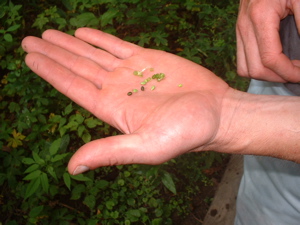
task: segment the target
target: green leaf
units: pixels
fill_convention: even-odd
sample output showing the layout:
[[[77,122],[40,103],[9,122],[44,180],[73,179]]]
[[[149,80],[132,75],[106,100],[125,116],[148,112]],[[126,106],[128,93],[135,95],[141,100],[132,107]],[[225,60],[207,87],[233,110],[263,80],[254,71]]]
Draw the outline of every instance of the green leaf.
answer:
[[[112,8],[110,9],[104,13],[101,17],[101,27],[103,27],[107,25],[108,24],[112,24],[113,22],[114,17],[117,15],[118,11],[117,9]]]
[[[24,199],[26,199],[31,196],[36,192],[40,185],[40,180],[38,177],[37,179],[31,180],[31,181],[28,185],[26,189],[25,195]]]
[[[48,23],[49,21],[49,19],[45,17],[44,13],[37,16],[39,17],[37,18],[32,26],[32,27],[36,27],[40,29],[41,30],[43,29],[44,25]]]
[[[87,221],[87,225],[95,225],[100,224],[98,222],[100,221],[97,219],[90,219],[88,220]]]
[[[96,25],[98,20],[96,16],[92,13],[88,12],[87,13],[83,13],[79,15],[75,18],[71,18],[70,21],[71,25],[77,27],[83,27],[89,25]]]
[[[161,225],[163,221],[163,219],[161,218],[157,218],[151,221],[151,225]]]
[[[132,216],[135,217],[141,217],[141,213],[140,210],[134,209],[130,210],[129,209],[126,213],[126,215],[132,217]]]
[[[43,189],[45,193],[48,193],[49,189],[49,182],[47,174],[43,172],[40,177],[41,182],[42,186]]]
[[[61,151],[64,152],[66,151],[70,141],[70,136],[68,135],[64,135],[62,138],[62,139],[60,147]]]
[[[33,158],[36,163],[40,165],[42,165],[46,162],[44,160],[40,158],[38,154],[34,151],[32,151]]]
[[[54,162],[55,162],[59,161],[63,159],[70,154],[68,153],[63,153],[65,154],[60,154],[56,155],[49,161]]]
[[[76,120],[78,124],[82,124],[84,122],[84,118],[81,114],[77,113],[75,116],[75,120]]]
[[[25,170],[24,173],[29,173],[36,170],[40,167],[39,165],[35,163],[35,164],[32,165]]]
[[[37,178],[41,175],[41,171],[40,170],[36,170],[32,172],[23,178],[23,180],[32,180]]]
[[[108,200],[105,204],[105,205],[108,210],[112,210],[115,205],[115,202],[111,200]]]
[[[36,163],[35,160],[34,160],[31,158],[23,158],[22,161],[23,164],[30,165]]]
[[[14,25],[8,28],[7,31],[8,32],[12,32],[18,29],[21,25],[19,24],[15,24],[17,25]]]
[[[79,184],[75,186],[72,191],[71,200],[78,200],[81,196],[81,195],[86,189],[85,185],[81,184]]]
[[[110,213],[110,215],[113,219],[117,219],[119,216],[119,212],[118,211],[114,211]]]
[[[48,166],[47,168],[47,172],[56,180],[58,180],[55,172],[53,167],[52,166]]]
[[[82,125],[79,125],[77,132],[79,137],[82,137],[83,133],[86,129],[84,125],[80,124]]]
[[[29,212],[29,217],[34,218],[38,217],[39,215],[40,217],[40,214],[43,210],[44,206],[42,204],[41,206],[37,206],[31,209],[30,214]]]
[[[71,113],[73,111],[73,107],[71,102],[66,108],[65,107],[64,114],[62,115],[67,115]]]
[[[80,175],[70,175],[71,178],[75,180],[82,181],[93,181],[91,179],[87,177],[82,174],[78,174]]]
[[[102,125],[103,123],[103,122],[99,120],[92,117],[89,118],[84,121],[88,128],[94,128],[98,125]]]
[[[176,195],[177,194],[176,187],[174,183],[173,179],[169,173],[165,171],[162,178],[162,182],[166,188],[172,192],[172,193]]]
[[[6,34],[5,33],[4,38],[7,42],[13,42],[13,38],[11,34]]]
[[[81,137],[84,142],[87,143],[91,141],[91,137],[90,133],[86,132],[81,136],[83,137]]]
[[[83,203],[89,207],[91,209],[93,209],[94,208],[96,203],[96,199],[95,196],[91,195],[87,195],[89,196],[86,196],[83,202]]]
[[[128,199],[127,200],[127,204],[130,206],[134,206],[136,202],[134,198],[130,198]]]
[[[98,180],[97,179],[96,184],[95,186],[99,189],[103,189],[102,190],[106,188],[107,188],[107,187],[109,184],[109,182],[105,180]]]
[[[50,155],[53,156],[56,154],[60,147],[61,141],[62,139],[60,138],[56,140],[51,144],[49,151]]]
[[[67,186],[70,191],[71,189],[71,181],[70,174],[66,172],[63,174],[63,176],[64,182],[66,186]]]

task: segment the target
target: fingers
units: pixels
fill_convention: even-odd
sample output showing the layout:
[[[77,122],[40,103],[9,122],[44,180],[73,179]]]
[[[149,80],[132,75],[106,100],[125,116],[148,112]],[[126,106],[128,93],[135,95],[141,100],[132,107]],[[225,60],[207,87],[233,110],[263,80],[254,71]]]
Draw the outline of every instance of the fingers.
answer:
[[[262,63],[266,68],[270,69],[277,74],[285,81],[296,82],[300,82],[300,68],[295,66],[287,56],[282,53],[282,45],[280,40],[279,31],[280,17],[272,11],[268,10],[266,12],[253,18],[253,24],[256,36],[261,59]]]
[[[125,59],[130,57],[138,53],[138,51],[142,49],[142,48],[138,46],[128,42],[122,40],[112,35],[105,33],[101,31],[89,28],[80,28],[75,32],[75,36],[80,39],[91,44],[99,47],[103,49],[117,57],[121,59]]]
[[[35,52],[43,54],[53,60],[60,64],[64,67],[68,69],[72,72],[92,82],[99,88],[101,88],[103,80],[103,77],[107,75],[107,72],[103,69],[96,63],[93,61],[80,56],[74,54],[66,50],[39,38],[32,37],[28,37],[23,40],[22,45],[23,49],[29,53],[31,52]]]
[[[286,12],[276,13],[275,14],[274,7],[280,8],[280,5],[270,7],[263,6],[264,2],[255,2],[258,4],[253,4],[247,8],[248,6],[242,5],[237,25],[237,62],[238,72],[241,76],[250,77],[256,79],[261,79],[276,82],[300,82],[300,68],[282,53],[282,47],[279,34],[279,27],[281,16],[285,16]],[[259,8],[264,9],[264,13],[258,12]]]
[[[118,165],[133,164],[160,164],[174,157],[175,157],[174,152],[169,149],[168,154],[164,154],[156,150],[154,146],[149,146],[152,142],[148,140],[144,142],[142,138],[137,134],[131,134],[129,135],[122,135],[114,136],[93,141],[82,146],[73,156],[69,162],[68,169],[70,173],[74,175],[101,167],[106,166]]]
[[[79,56],[81,56],[91,60],[95,62],[101,66],[104,69],[108,71],[113,71],[119,65],[120,61],[120,60],[110,53],[107,52],[99,49],[79,39],[72,36],[56,30],[48,30],[44,32],[42,36],[44,40],[46,40],[51,43],[67,50]]]
[[[53,60],[42,54],[38,53],[31,53],[26,56],[26,63],[32,70],[34,72],[40,76],[48,82],[55,88],[60,92],[91,112],[95,112],[96,104],[101,104],[101,98],[102,100],[101,92],[93,83],[89,81],[82,77],[75,74],[65,67]],[[102,115],[95,115],[98,116]]]
[[[240,76],[246,77],[250,77],[256,79],[266,79],[270,81],[277,82],[286,82],[280,76],[266,66],[262,60],[262,57],[254,30],[253,26],[247,18],[244,18],[244,22],[239,19],[239,23],[237,25],[236,36],[237,34],[237,71]]]

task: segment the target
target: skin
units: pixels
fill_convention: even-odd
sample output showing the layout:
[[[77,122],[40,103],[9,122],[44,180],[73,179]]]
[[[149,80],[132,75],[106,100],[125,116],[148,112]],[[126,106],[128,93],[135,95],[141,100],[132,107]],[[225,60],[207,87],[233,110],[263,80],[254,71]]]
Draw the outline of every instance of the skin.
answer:
[[[300,60],[289,60],[282,52],[282,48],[279,35],[279,30],[280,20],[281,20],[290,14],[294,14],[298,30],[300,30],[300,0],[241,0],[236,29],[237,41],[237,66],[238,74],[244,77],[254,78],[254,79],[285,83],[286,82],[300,82]]]
[[[83,146],[77,151],[69,162],[68,169],[71,174],[78,174],[97,167],[114,165],[138,163],[143,164],[159,164],[179,155],[193,151],[208,151],[212,150],[228,153],[266,155],[287,159],[300,162],[300,154],[294,149],[299,146],[299,128],[300,120],[299,116],[300,104],[297,97],[252,95],[232,89],[222,80],[206,68],[180,57],[161,51],[142,48],[97,30],[86,28],[80,28],[75,32],[75,37],[53,30],[46,31],[41,38],[31,37],[25,38],[22,43],[23,49],[27,52],[26,63],[33,71],[75,102],[88,110],[97,117],[120,130],[124,135],[114,136],[93,141]],[[136,84],[138,78],[132,75],[133,71],[152,66],[157,71],[167,74],[166,78],[155,91],[136,93],[129,97],[126,90]],[[181,89],[177,87],[184,79],[184,85]],[[102,49],[92,47],[97,46]]]

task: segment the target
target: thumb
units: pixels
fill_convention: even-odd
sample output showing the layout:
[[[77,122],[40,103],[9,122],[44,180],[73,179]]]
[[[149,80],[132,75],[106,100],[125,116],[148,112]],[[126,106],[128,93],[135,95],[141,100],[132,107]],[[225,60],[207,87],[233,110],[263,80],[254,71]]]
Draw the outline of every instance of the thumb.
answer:
[[[116,165],[127,164],[159,164],[164,162],[172,158],[172,156],[161,157],[161,155],[149,141],[145,143],[139,134],[128,134],[124,135],[113,136],[106,138],[101,139],[90,142],[81,147],[73,156],[70,160],[68,166],[69,173],[75,175],[91,170],[95,169],[99,167]]]

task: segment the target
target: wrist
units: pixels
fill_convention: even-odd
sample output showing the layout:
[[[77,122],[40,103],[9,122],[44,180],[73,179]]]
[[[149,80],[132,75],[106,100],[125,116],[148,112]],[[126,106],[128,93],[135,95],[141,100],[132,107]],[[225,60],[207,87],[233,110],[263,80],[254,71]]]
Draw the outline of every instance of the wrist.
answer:
[[[299,97],[289,96],[259,95],[251,94],[231,89],[224,96],[221,113],[219,129],[214,139],[208,149],[226,153],[260,155],[268,156],[300,162],[300,139],[299,135],[300,131],[300,104]]]

